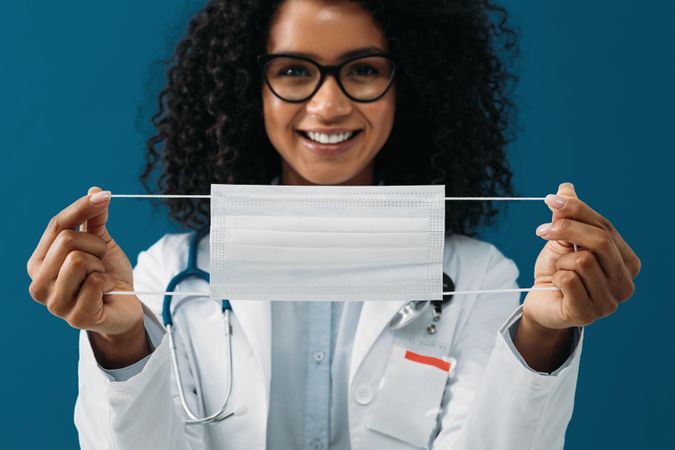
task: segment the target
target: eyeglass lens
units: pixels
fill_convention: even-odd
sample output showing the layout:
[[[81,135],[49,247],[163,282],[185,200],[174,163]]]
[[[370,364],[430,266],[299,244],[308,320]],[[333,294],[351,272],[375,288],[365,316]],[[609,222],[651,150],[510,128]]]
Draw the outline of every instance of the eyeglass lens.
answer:
[[[265,66],[265,75],[272,89],[279,96],[290,101],[306,99],[314,92],[320,80],[320,72],[318,67],[310,61],[297,58],[284,56],[272,59]],[[347,94],[356,99],[361,100],[373,99],[381,95],[387,88],[393,74],[393,65],[389,59],[379,56],[368,56],[351,61],[342,67],[339,74],[340,81]]]

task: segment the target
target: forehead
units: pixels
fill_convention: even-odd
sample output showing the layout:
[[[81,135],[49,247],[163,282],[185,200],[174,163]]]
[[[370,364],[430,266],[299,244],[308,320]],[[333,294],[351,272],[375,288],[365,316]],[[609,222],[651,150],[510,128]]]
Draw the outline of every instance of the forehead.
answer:
[[[304,53],[322,63],[336,63],[345,52],[361,48],[375,47],[384,51],[388,50],[385,36],[369,12],[357,3],[352,1],[303,0],[288,0],[281,5],[274,18],[270,27],[267,45],[267,52],[272,53],[287,51]]]

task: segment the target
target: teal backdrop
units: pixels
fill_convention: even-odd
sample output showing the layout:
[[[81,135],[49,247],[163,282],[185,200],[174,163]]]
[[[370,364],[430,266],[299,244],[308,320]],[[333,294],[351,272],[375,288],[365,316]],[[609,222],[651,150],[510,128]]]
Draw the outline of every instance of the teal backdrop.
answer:
[[[672,199],[675,103],[675,2],[614,0],[553,2],[507,0],[513,23],[521,33],[518,138],[509,148],[518,195],[541,196],[555,191],[559,182],[573,181],[580,197],[612,221],[642,259],[643,267],[634,297],[610,317],[587,328],[573,420],[568,428],[566,449],[674,449],[675,360],[673,322],[675,306],[671,288],[674,221]],[[138,179],[149,129],[148,122],[165,71],[160,61],[167,58],[201,0],[120,0],[113,2],[30,0],[3,0],[0,4],[0,153],[2,160],[1,270],[3,295],[2,303],[0,393],[0,446],[5,449],[74,449],[78,444],[72,416],[77,390],[77,332],[29,298],[26,262],[50,217],[96,184],[120,193],[142,192]],[[543,203],[511,204],[496,227],[484,230],[480,237],[495,244],[521,268],[520,286],[532,285],[532,265],[543,243],[534,233],[536,226],[551,219]],[[148,201],[113,200],[109,228],[132,259],[165,233],[175,230],[163,209],[153,209]]]

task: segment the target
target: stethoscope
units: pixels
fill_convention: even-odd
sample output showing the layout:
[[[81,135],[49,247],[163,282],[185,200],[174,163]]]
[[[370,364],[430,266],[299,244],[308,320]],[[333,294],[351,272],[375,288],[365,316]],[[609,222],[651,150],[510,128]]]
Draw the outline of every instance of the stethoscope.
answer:
[[[187,301],[197,299],[198,297],[189,298],[181,302],[172,310],[172,301],[173,295],[165,295],[163,300],[162,319],[168,335],[172,366],[181,403],[188,418],[185,422],[187,425],[217,423],[235,415],[234,411],[226,412],[232,391],[233,360],[232,353],[232,329],[230,319],[232,308],[229,300],[225,299],[221,300],[221,311],[224,317],[225,333],[227,344],[227,386],[225,399],[221,407],[214,413],[204,416],[200,416],[191,409],[187,402],[178,363],[176,342],[174,338],[175,325],[173,321],[173,316],[180,307],[184,305]],[[444,305],[451,301],[453,295],[449,294],[443,296],[443,300],[417,300],[411,301],[399,309],[392,318],[389,325],[391,330],[399,330],[407,326],[421,316],[430,305],[432,309],[432,322],[427,325],[426,330],[428,334],[436,334],[436,323],[440,319]],[[186,268],[171,278],[166,288],[165,292],[173,292],[180,283],[191,278],[195,278],[209,282],[211,277],[209,273],[197,267],[197,255],[199,242],[209,231],[208,226],[193,233],[190,239]],[[443,273],[443,292],[454,291],[454,285],[450,277]]]
[[[232,310],[229,300],[225,299],[221,300],[221,310],[224,318],[225,334],[227,345],[227,382],[226,397],[220,409],[209,415],[200,417],[191,409],[187,402],[178,363],[176,343],[174,337],[175,326],[173,322],[173,315],[188,299],[179,303],[176,309],[171,309],[173,295],[164,295],[162,314],[163,322],[168,334],[172,365],[173,370],[181,403],[184,410],[188,417],[185,423],[190,425],[197,424],[217,423],[233,416],[234,412],[225,413],[232,391],[233,360],[232,355],[232,330],[230,322],[230,314]],[[193,233],[190,240],[186,268],[171,278],[165,291],[170,292],[174,291],[178,284],[190,278],[194,278],[210,282],[210,273],[197,268],[197,255],[199,241],[208,233],[208,228],[204,228]]]

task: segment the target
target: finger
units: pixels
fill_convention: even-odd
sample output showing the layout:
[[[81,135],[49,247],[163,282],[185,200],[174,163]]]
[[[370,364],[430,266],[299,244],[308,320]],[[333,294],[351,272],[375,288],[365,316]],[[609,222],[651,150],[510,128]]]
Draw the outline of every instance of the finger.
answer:
[[[559,185],[556,196],[560,199],[573,198],[577,198],[574,186],[571,182],[564,182]],[[551,222],[555,222],[561,218],[560,214],[556,208],[552,208],[545,198],[545,203],[548,205],[552,212]],[[574,244],[570,242],[562,241],[561,243],[563,246],[572,247]],[[555,201],[554,204],[558,204]]]
[[[70,252],[77,251],[85,252],[102,259],[105,254],[107,247],[105,242],[97,236],[68,229],[59,233],[48,250],[43,261],[34,267],[35,272],[31,275],[36,279],[44,281],[55,279],[64,261]]]
[[[82,231],[85,231],[99,237],[107,244],[112,240],[106,226],[108,218],[108,208],[106,207],[102,213],[87,220],[82,226]],[[92,187],[88,190],[88,194],[91,195],[103,192],[101,188],[97,187]],[[104,192],[101,196],[107,196]]]
[[[575,272],[581,279],[586,291],[597,310],[602,316],[606,316],[612,313],[616,310],[618,303],[617,294],[609,283],[594,254],[587,250],[582,250],[577,252],[565,254],[558,259],[556,266],[558,270],[567,270]]]
[[[609,221],[581,200],[575,197],[573,198],[560,195],[548,194],[545,198],[545,202],[552,210],[556,214],[556,218],[571,218],[583,222],[611,231],[613,227]]]
[[[68,229],[72,229],[106,211],[110,198],[110,194],[107,190],[106,193],[97,197],[89,194],[77,200],[63,210],[51,219],[32,255],[28,263],[29,273],[34,266],[43,260],[51,244],[61,231]]]
[[[557,207],[561,201],[564,202],[570,199],[577,199],[577,195],[573,184],[569,182],[564,182],[559,185],[557,192],[555,195],[550,194],[545,197],[545,202],[551,211],[552,213],[552,222],[562,217],[561,214],[560,208]]]
[[[74,327],[80,329],[93,329],[104,320],[102,294],[113,289],[116,282],[115,278],[112,274],[97,272],[93,272],[87,275],[75,299],[75,306],[66,319],[69,324]]]
[[[633,250],[625,241],[621,235],[616,229],[613,229],[612,235],[617,246],[621,254],[624,261],[626,267],[632,278],[636,278],[641,270],[641,261]]]
[[[556,221],[551,224],[544,224],[537,228],[536,233],[545,240],[563,240],[575,243],[591,251],[596,255],[605,274],[614,282],[618,282],[624,273],[623,260],[619,251],[614,242],[610,233],[603,229],[571,219],[564,218]]]
[[[573,186],[570,192],[569,183],[560,184],[559,190],[557,195],[550,194],[546,196],[545,202],[554,213],[553,221],[563,218],[569,218],[590,224],[606,230],[611,233],[613,238],[622,257],[633,278],[639,273],[641,264],[638,257],[609,220],[597,212],[584,202],[577,198],[576,193],[570,195],[573,191]]]
[[[562,290],[563,300],[561,303],[561,317],[571,325],[578,326],[584,326],[593,322],[596,317],[593,304],[580,278],[574,271],[562,270],[558,270],[553,276],[551,282]]]
[[[74,251],[69,254],[63,264],[54,283],[54,290],[49,302],[53,304],[50,310],[56,315],[60,317],[64,317],[74,305],[74,300],[84,281],[89,274],[93,272],[105,272],[105,268],[102,261],[98,258],[90,254],[78,251]]]

